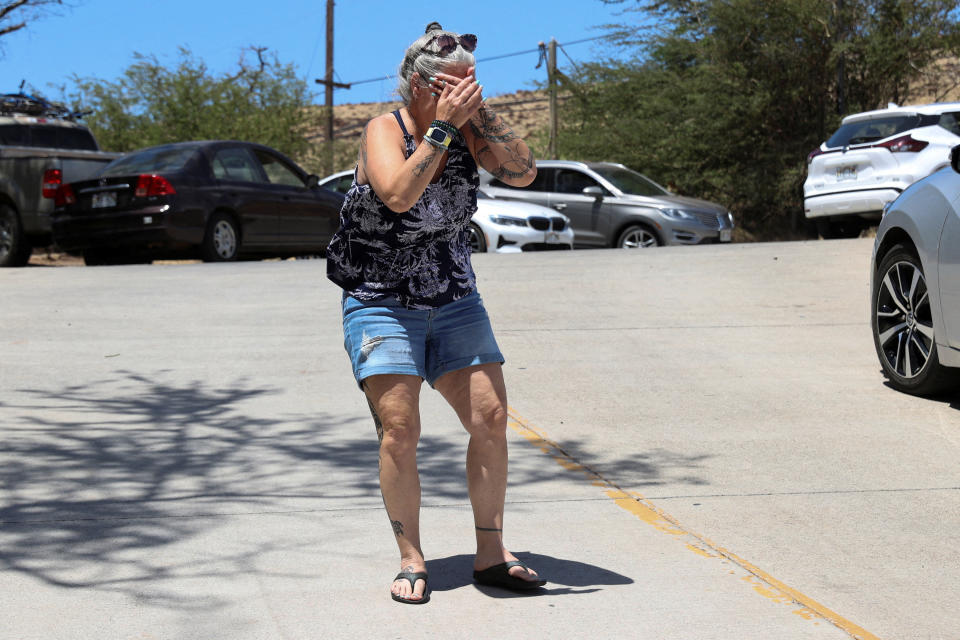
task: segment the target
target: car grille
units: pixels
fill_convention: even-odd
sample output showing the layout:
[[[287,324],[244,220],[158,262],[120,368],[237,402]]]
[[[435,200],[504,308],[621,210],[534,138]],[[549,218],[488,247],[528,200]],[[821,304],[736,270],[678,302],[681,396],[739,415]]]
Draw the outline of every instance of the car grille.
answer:
[[[703,212],[695,212],[688,212],[697,218],[700,224],[711,229],[720,229],[722,226],[722,217],[716,214]]]
[[[534,229],[540,231],[547,231],[551,230],[551,225],[553,231],[563,231],[566,226],[566,222],[564,218],[558,217],[549,218],[538,216],[530,216],[528,219],[528,224]]]

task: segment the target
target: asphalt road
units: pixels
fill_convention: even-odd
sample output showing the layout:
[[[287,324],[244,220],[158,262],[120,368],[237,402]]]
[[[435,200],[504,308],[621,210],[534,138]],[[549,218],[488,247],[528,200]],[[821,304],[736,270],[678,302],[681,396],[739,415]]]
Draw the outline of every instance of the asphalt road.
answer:
[[[504,354],[511,413],[511,474],[505,533],[508,545],[551,580],[534,596],[512,597],[470,583],[472,522],[462,476],[465,439],[451,412],[434,393],[424,392],[421,454],[424,541],[434,598],[424,607],[399,606],[387,596],[398,562],[376,484],[376,441],[365,403],[350,376],[339,325],[339,291],[325,280],[322,261],[1,270],[0,305],[0,638],[310,638],[429,637],[730,639],[817,638],[955,639],[960,619],[954,596],[960,589],[960,395],[932,400],[902,395],[884,385],[869,334],[868,268],[872,239],[474,257],[481,288]]]

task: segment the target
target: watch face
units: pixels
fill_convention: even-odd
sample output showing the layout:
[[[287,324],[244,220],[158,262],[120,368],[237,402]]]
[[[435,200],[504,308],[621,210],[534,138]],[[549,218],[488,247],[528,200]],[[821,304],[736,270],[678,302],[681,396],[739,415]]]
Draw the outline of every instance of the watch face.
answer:
[[[440,143],[444,142],[448,136],[446,132],[438,128],[432,128],[430,135],[432,139]]]

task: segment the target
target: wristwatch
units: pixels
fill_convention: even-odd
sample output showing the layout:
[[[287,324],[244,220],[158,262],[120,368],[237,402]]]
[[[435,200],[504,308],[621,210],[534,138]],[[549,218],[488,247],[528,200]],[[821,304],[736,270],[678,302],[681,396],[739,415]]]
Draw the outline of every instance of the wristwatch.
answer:
[[[425,134],[424,140],[433,145],[439,148],[448,149],[453,137],[446,131],[437,127],[430,127]]]

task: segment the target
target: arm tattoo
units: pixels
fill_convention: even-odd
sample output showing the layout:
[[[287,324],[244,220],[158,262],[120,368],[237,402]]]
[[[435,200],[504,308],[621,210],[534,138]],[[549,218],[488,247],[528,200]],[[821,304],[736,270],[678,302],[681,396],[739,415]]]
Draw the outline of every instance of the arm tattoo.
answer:
[[[478,124],[472,118],[469,122],[472,133],[479,139],[484,139],[493,142],[505,143],[517,139],[516,135],[493,110],[486,106],[480,108],[477,113]]]
[[[361,165],[365,170],[367,162],[367,130],[369,126],[369,122],[364,128],[361,135],[359,151]]]
[[[428,145],[431,149],[430,154],[423,160],[414,167],[413,172],[414,176],[419,177],[426,171],[441,152],[439,148],[432,145]]]
[[[403,536],[403,524],[398,520],[391,520],[391,524],[393,529],[393,531],[396,536]]]
[[[490,173],[499,179],[508,178],[518,179],[528,174],[534,165],[534,156],[532,151],[529,151],[526,159],[522,158],[519,153],[519,144],[514,148],[507,147],[511,157],[509,161],[501,164]],[[505,167],[509,163],[518,166],[522,170],[518,171],[511,171]]]

